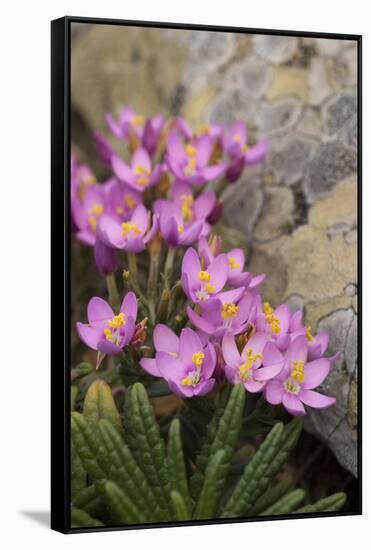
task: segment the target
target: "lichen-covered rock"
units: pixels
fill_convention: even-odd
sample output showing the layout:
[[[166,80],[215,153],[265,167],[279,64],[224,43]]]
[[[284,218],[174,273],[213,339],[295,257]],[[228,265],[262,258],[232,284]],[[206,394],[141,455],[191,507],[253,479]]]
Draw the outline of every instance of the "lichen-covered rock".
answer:
[[[269,35],[256,35],[253,39],[255,49],[258,54],[270,62],[275,64],[287,62],[291,59],[297,50],[298,42],[298,38],[294,37],[277,36]]]
[[[309,202],[312,203],[318,198],[329,192],[340,180],[357,172],[357,156],[356,151],[352,150],[337,142],[331,142],[327,143],[323,143],[307,165],[303,187]]]
[[[276,102],[267,102],[263,103],[259,112],[257,113],[256,120],[261,135],[270,136],[277,134],[281,134],[287,131],[297,123],[302,111],[302,103],[295,99],[290,98],[274,101]]]
[[[317,411],[310,412],[307,427],[329,444],[343,466],[356,474],[356,445],[342,445],[339,432],[346,441],[354,442],[356,438],[355,416],[356,406],[356,393],[357,335],[356,293],[357,275],[357,243],[346,238],[349,232],[355,230],[357,222],[356,195],[357,186],[355,178],[349,178],[337,184],[329,194],[316,202],[309,210],[308,223],[297,228],[291,234],[255,246],[249,267],[256,272],[263,270],[270,274],[264,284],[264,293],[275,305],[287,299],[294,310],[304,305],[305,321],[314,330],[328,330],[330,336],[329,355],[340,352],[340,356],[324,386],[325,393],[336,396],[337,402],[334,407],[323,412]],[[350,406],[350,394],[352,390],[352,403]],[[257,231],[262,215],[257,224]]]
[[[340,131],[344,130],[347,125],[354,119],[357,113],[357,99],[355,95],[348,92],[340,93],[331,98],[322,108],[322,117],[324,128],[324,137],[327,139],[334,139]]]
[[[289,136],[273,141],[272,141],[269,154],[269,164],[277,182],[287,185],[292,185],[301,180],[306,167],[317,145],[315,141],[298,135],[290,134]]]

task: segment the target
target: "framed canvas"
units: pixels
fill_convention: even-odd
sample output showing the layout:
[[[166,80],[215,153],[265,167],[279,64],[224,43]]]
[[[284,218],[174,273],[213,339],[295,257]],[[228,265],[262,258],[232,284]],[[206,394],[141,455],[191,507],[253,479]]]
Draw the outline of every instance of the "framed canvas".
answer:
[[[361,514],[361,328],[361,306],[357,297],[361,294],[361,36],[68,17],[52,21],[52,528],[65,533]]]

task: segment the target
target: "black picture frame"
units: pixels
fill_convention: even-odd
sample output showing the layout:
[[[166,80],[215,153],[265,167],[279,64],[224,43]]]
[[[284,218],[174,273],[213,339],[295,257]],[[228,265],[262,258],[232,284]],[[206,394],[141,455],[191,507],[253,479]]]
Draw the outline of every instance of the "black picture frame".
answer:
[[[67,16],[51,21],[51,301],[51,528],[62,533],[71,533],[172,527],[176,526],[236,523],[319,517],[362,515],[362,35],[343,34],[201,25],[174,23]],[[71,23],[94,24],[211,31],[271,35],[325,38],[356,41],[358,54],[357,66],[358,82],[358,183],[357,204],[358,226],[358,295],[359,299],[358,314],[359,323],[358,334],[358,453],[359,495],[358,510],[354,512],[315,513],[229,519],[110,526],[112,527],[70,528],[70,420],[70,298],[71,294],[70,265],[70,192],[69,188],[70,170],[70,107]]]

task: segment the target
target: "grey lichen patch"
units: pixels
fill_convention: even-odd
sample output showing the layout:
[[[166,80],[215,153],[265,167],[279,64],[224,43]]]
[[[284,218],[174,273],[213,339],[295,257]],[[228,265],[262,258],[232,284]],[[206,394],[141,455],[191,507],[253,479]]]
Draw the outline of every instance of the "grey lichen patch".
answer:
[[[240,119],[253,122],[256,114],[256,102],[247,94],[245,92],[235,88],[225,88],[219,93],[217,95],[214,100],[205,113],[205,117],[207,121],[212,121],[228,125],[233,123],[236,119]]]
[[[324,135],[325,139],[332,140],[353,120],[357,112],[357,98],[353,93],[343,92],[335,95],[323,105],[321,113],[324,129]]]
[[[236,228],[243,232],[248,241],[251,240],[255,224],[260,215],[263,204],[263,193],[259,183],[259,178],[254,179],[246,175],[243,179],[237,183],[229,186],[223,196],[224,208],[224,214],[226,219],[231,226]]]
[[[296,99],[292,98],[287,98],[272,102],[264,102],[261,107],[260,111],[257,113],[256,120],[261,135],[270,136],[281,134],[287,131],[297,123],[302,111],[302,103]]]
[[[317,145],[315,141],[292,134],[286,137],[272,141],[269,154],[269,162],[270,168],[275,175],[277,181],[291,186],[301,180],[306,166],[315,150]]]
[[[270,62],[275,64],[287,62],[294,56],[298,46],[298,38],[294,37],[259,35],[253,36],[254,49],[262,57]]]
[[[225,75],[225,81],[230,89],[236,88],[246,92],[250,96],[256,99],[261,98],[266,91],[272,78],[272,71],[269,65],[264,63],[260,58],[251,56],[239,62],[232,65]]]
[[[318,38],[314,40],[315,49],[319,55],[327,57],[328,56],[334,56],[338,54],[341,50],[343,46],[343,40]]]
[[[310,203],[329,192],[339,181],[346,177],[356,173],[357,169],[357,153],[336,142],[322,144],[316,154],[314,154],[311,160],[308,164],[304,180],[304,188],[307,198]]]
[[[254,235],[255,241],[267,241],[275,239],[286,233],[290,233],[293,223],[294,202],[293,195],[290,189],[282,187],[267,187],[264,192],[264,199],[263,208],[255,227]]]
[[[317,140],[321,138],[322,134],[322,128],[320,116],[318,109],[310,107],[305,107],[303,114],[298,123],[296,127],[297,132],[304,135]]]
[[[347,335],[345,349],[345,362],[347,370],[349,374],[353,374],[356,368],[357,362],[357,354],[358,350],[357,339],[357,315],[353,315],[352,319]]]

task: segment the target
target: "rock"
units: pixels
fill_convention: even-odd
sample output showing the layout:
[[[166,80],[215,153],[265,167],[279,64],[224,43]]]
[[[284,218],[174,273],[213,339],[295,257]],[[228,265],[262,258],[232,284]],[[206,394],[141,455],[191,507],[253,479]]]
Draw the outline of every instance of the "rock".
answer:
[[[324,104],[321,111],[324,129],[324,138],[330,140],[335,138],[350,122],[354,120],[357,114],[357,97],[351,93],[346,92],[337,94]]]
[[[270,149],[268,163],[270,168],[273,172],[277,182],[292,185],[298,182],[302,177],[306,166],[312,154],[316,147],[316,142],[306,138],[291,134],[286,137],[272,142]]]
[[[254,238],[257,242],[272,240],[286,233],[289,233],[293,224],[294,199],[292,193],[288,188],[280,187],[269,187],[264,190],[264,200],[262,212],[257,221],[254,233]]]
[[[340,358],[334,365],[330,375],[321,389],[324,393],[337,396],[336,406],[325,410],[310,410],[304,426],[329,445],[342,465],[356,475],[357,449],[356,413],[357,409],[357,366],[356,362],[357,344],[357,242],[347,242],[346,235],[355,230],[357,219],[357,184],[355,178],[351,177],[335,185],[326,196],[318,199],[308,211],[308,224],[301,225],[291,233],[263,242],[256,241],[264,215],[264,205],[254,233],[255,240],[248,268],[255,273],[266,272],[268,276],[262,287],[263,296],[275,305],[287,301],[293,310],[304,309],[306,324],[312,327],[312,331],[327,330],[330,334],[329,357],[340,350]]]
[[[304,135],[312,138],[317,139],[322,137],[322,128],[320,116],[318,112],[315,108],[308,107],[304,109],[303,114],[296,127],[298,132]]]
[[[311,105],[318,106],[333,93],[342,89],[346,86],[349,79],[349,68],[343,59],[339,57],[313,57],[310,62],[309,73],[308,77],[309,81],[309,102]]]
[[[357,153],[345,147],[341,144],[337,142],[323,143],[308,163],[304,180],[303,187],[309,202],[312,203],[318,198],[329,192],[336,184],[340,180],[352,174],[355,174],[357,170]]]
[[[254,100],[243,91],[235,88],[225,88],[216,96],[214,101],[205,113],[205,117],[208,122],[212,121],[228,125],[232,124],[237,119],[241,119],[251,123],[253,121],[256,114],[256,104]]]
[[[316,38],[313,43],[318,54],[322,56],[333,56],[339,53],[343,46],[343,40],[332,39]]]
[[[104,114],[108,111],[117,112],[119,108],[126,104],[130,104],[143,115],[152,115],[159,111],[168,114],[172,109],[172,103],[178,92],[187,53],[184,48],[166,39],[163,33],[159,33],[156,29],[141,29],[140,34],[136,28],[126,27],[124,32],[121,26],[91,25],[87,31],[78,34],[72,45],[71,80],[72,84],[71,91],[72,105],[81,115],[91,129],[105,130]]]
[[[232,65],[231,69],[227,73],[225,77],[225,81],[228,87],[243,90],[250,96],[256,99],[260,98],[265,93],[272,78],[271,69],[267,64],[263,62],[261,58],[251,56],[238,63]]]
[[[294,56],[298,46],[298,39],[295,37],[291,37],[267,35],[255,35],[253,38],[254,47],[257,54],[258,54],[270,62],[275,64],[287,62]]]
[[[302,68],[282,66],[273,67],[272,82],[265,97],[269,100],[273,100],[291,96],[305,101],[308,96],[308,92],[307,71]]]
[[[289,98],[287,99],[283,99],[270,103],[266,102],[262,104],[260,111],[256,114],[256,121],[261,135],[270,136],[277,134],[281,134],[288,130],[297,122],[302,111],[302,103],[295,99]]]
[[[223,196],[224,204],[224,215],[226,220],[231,226],[236,228],[244,234],[247,241],[251,240],[255,224],[260,215],[263,203],[263,194],[258,178],[254,180],[247,175],[245,175],[242,180],[235,184],[229,186]]]

